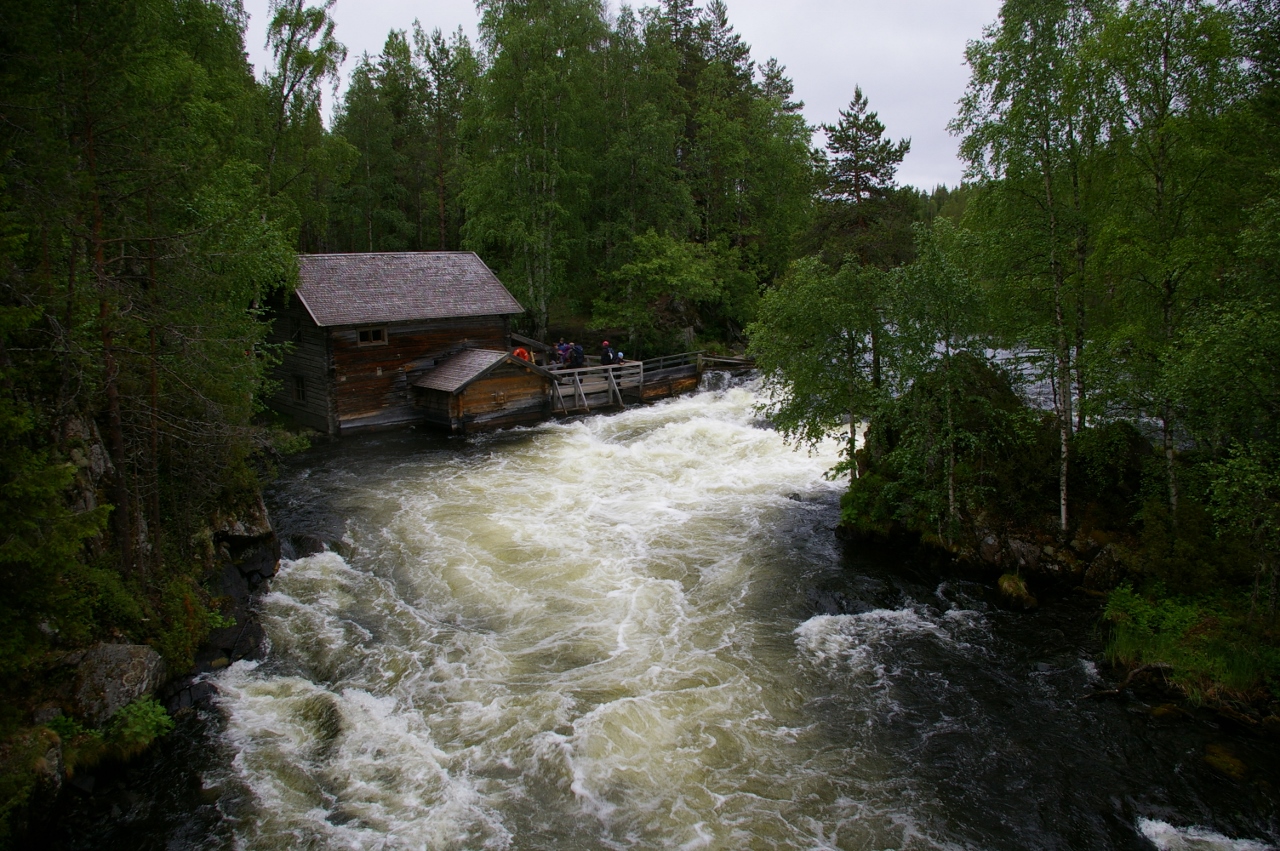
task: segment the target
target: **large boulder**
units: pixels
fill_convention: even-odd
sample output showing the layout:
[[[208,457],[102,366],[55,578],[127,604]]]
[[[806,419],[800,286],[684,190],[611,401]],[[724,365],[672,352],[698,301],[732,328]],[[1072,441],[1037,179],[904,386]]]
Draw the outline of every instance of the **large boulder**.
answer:
[[[1039,567],[1042,555],[1042,551],[1040,547],[1029,541],[1017,538],[1010,538],[1007,543],[1008,550],[1018,568],[1033,571]]]
[[[84,652],[78,662],[73,697],[78,714],[94,726],[102,726],[122,708],[141,697],[152,693],[167,679],[164,661],[156,651],[146,645],[116,644],[101,643]]]

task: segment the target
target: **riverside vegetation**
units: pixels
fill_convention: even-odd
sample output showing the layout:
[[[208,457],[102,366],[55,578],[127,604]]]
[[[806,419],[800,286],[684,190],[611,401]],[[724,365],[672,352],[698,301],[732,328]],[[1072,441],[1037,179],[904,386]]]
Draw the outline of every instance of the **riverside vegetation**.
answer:
[[[865,534],[907,533],[1036,588],[1051,581],[1105,593],[1115,662],[1162,666],[1194,698],[1233,702],[1246,721],[1280,697],[1276,561],[1280,544],[1280,311],[1280,44],[1277,0],[1082,2],[1011,0],[969,52],[971,84],[953,125],[970,168],[965,185],[925,192],[894,182],[909,141],[892,142],[860,89],[818,149],[781,64],[754,62],[719,0],[617,10],[589,0],[480,0],[480,43],[417,26],[390,34],[380,56],[361,56],[328,128],[319,107],[345,56],[325,3],[275,0],[267,36],[274,62],[256,79],[244,56],[245,15],[237,0],[63,0],[6,6],[0,14],[0,513],[7,519],[0,552],[1,835],[7,835],[50,769],[43,757],[59,739],[66,769],[132,754],[169,727],[163,708],[143,698],[98,728],[65,714],[35,725],[33,710],[55,698],[68,653],[101,641],[150,644],[180,673],[228,610],[215,578],[217,519],[252,509],[273,457],[300,443],[261,411],[275,352],[267,344],[263,306],[293,285],[295,251],[477,250],[522,301],[532,335],[569,316],[622,342],[629,356],[748,345],[774,393],[772,421],[802,443],[850,422],[869,424],[860,448],[850,434],[838,473],[850,476],[844,523]]]

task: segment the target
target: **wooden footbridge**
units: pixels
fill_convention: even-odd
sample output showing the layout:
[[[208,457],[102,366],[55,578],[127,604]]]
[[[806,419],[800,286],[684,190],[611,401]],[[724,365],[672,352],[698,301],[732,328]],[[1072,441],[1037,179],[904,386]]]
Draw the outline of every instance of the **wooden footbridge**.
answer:
[[[579,368],[565,368],[549,367],[552,377],[551,394],[551,414],[559,416],[586,413],[598,410],[624,407],[629,403],[641,403],[685,393],[697,389],[702,373],[708,370],[747,371],[754,368],[754,363],[748,359],[713,356],[700,352],[692,352],[658,358],[612,365],[590,365]]]

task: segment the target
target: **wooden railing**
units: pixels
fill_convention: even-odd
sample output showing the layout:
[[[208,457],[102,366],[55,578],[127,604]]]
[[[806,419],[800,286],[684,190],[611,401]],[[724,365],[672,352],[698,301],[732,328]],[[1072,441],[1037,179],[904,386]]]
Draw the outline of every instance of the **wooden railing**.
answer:
[[[661,380],[684,374],[683,370],[688,370],[690,375],[700,374],[706,369],[722,369],[737,370],[754,368],[754,362],[749,359],[706,355],[702,352],[689,352],[640,361],[628,361],[622,364],[608,365],[591,364],[576,368],[550,366],[549,370],[552,377],[552,408],[555,413],[585,412],[591,410],[588,397],[596,397],[595,406],[624,406],[624,391],[631,391],[638,400],[643,396],[646,380]]]
[[[701,362],[703,369],[746,370],[755,369],[755,360],[750,358],[711,355],[702,355]]]
[[[617,365],[598,365],[575,368],[552,368],[552,406],[554,412],[589,411],[588,396],[608,392],[608,405],[624,405],[623,390],[635,390],[637,397],[642,390],[644,382],[645,363],[636,361]]]
[[[701,351],[664,356],[643,361],[646,371],[653,373],[667,369],[698,364],[703,354]]]

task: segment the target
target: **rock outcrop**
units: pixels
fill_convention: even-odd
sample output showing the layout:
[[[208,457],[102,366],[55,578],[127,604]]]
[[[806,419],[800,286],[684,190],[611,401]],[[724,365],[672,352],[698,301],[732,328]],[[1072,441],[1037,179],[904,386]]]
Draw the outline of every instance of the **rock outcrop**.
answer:
[[[76,674],[72,697],[77,715],[98,728],[106,723],[117,711],[141,697],[155,692],[167,678],[166,666],[160,655],[149,646],[141,645],[101,643],[87,650],[72,655],[67,661],[76,665]]]
[[[196,658],[198,674],[215,670],[240,659],[259,658],[265,649],[263,631],[252,608],[253,598],[277,572],[281,555],[281,543],[272,526],[265,505],[259,497],[254,504],[235,516],[221,517],[213,532],[213,543],[219,568],[220,594],[231,602],[229,614],[235,623],[212,631]]]

